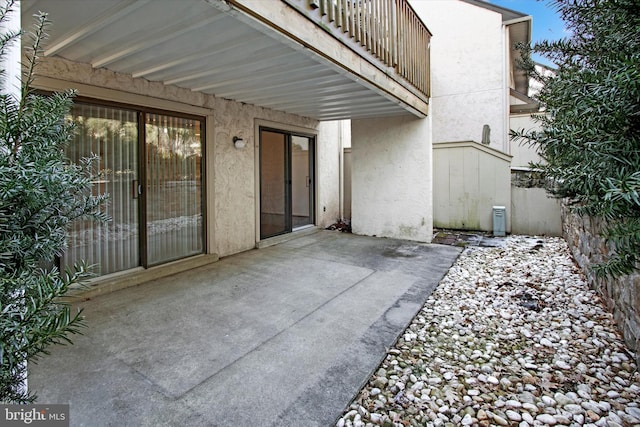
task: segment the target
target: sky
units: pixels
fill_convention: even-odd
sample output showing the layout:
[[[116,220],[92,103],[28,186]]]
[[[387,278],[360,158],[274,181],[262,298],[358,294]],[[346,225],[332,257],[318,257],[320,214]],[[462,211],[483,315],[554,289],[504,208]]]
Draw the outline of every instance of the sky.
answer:
[[[556,12],[549,4],[549,0],[487,0],[491,3],[532,16],[533,20],[532,37],[533,42],[544,40],[556,40],[566,36],[564,29],[564,24]],[[548,61],[534,55],[534,60],[547,64]]]

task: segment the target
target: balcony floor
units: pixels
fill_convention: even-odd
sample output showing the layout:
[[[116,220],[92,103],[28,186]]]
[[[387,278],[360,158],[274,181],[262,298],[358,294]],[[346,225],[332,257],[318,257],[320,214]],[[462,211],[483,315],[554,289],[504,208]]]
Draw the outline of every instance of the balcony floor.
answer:
[[[23,28],[31,28],[34,16],[39,11],[48,12],[51,24],[47,31],[50,36],[44,46],[44,56],[90,65],[95,69],[104,69],[169,86],[175,86],[218,97],[321,120],[352,119],[406,114],[410,113],[422,117],[426,116],[426,102],[415,99],[418,110],[405,100],[389,94],[394,88],[400,91],[401,85],[388,82],[386,72],[379,71],[368,77],[353,71],[363,69],[365,60],[360,57],[353,64],[348,59],[350,51],[329,35],[320,32],[296,12],[279,2],[248,2],[253,8],[265,4],[274,17],[286,11],[284,19],[289,23],[302,20],[320,50],[327,49],[342,60],[329,59],[297,40],[290,38],[279,29],[231,6],[229,2],[218,0],[151,1],[147,0],[105,0],[88,2],[84,0],[22,0],[21,7]]]

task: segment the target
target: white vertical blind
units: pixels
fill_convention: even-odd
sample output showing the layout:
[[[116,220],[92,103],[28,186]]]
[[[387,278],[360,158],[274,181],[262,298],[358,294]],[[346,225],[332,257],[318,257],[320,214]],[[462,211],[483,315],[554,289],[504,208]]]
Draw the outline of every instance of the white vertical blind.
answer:
[[[76,123],[76,132],[74,138],[67,147],[67,155],[73,162],[80,162],[82,158],[95,154],[99,156],[97,167],[98,175],[93,183],[93,194],[109,193],[110,200],[104,208],[111,218],[109,222],[102,224],[89,219],[75,221],[69,230],[68,249],[60,260],[63,268],[81,260],[94,265],[94,273],[102,275],[139,266],[138,200],[134,192],[134,185],[137,179],[138,162],[137,158],[138,136],[137,113],[133,111],[109,107],[83,104],[77,104],[72,108],[71,119]]]
[[[71,119],[76,123],[76,135],[67,148],[67,156],[75,162],[95,154],[99,157],[97,168],[99,173],[92,185],[94,194],[109,193],[110,199],[104,209],[112,219],[104,224],[89,220],[78,220],[69,228],[68,249],[60,260],[63,268],[81,260],[95,265],[94,271],[98,276],[137,267],[141,264],[140,249],[146,247],[147,265],[154,265],[204,252],[203,214],[202,209],[202,124],[201,120],[141,112],[119,108],[79,103],[72,108]],[[145,156],[139,159],[138,114],[144,114],[144,138]],[[140,225],[139,204],[146,200],[145,233],[141,233]],[[146,176],[141,179],[138,175],[139,161],[146,161]],[[145,192],[144,196],[137,193],[139,184]],[[145,245],[141,245],[141,237],[146,237]]]
[[[148,263],[152,265],[196,254],[203,252],[202,189],[201,162],[202,158],[201,125],[199,120],[156,114],[146,114],[145,134],[147,162],[146,185],[147,215],[147,249]]]

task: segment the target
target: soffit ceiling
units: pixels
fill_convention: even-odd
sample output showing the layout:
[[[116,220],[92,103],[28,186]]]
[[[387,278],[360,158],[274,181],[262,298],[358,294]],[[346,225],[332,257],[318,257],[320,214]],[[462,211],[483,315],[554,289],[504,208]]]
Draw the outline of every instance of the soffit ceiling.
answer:
[[[468,3],[473,4],[473,5],[499,13],[502,15],[503,22],[515,20],[526,17],[529,15],[520,12],[490,3],[484,0],[462,0]],[[515,2],[513,6],[517,6],[517,2]]]
[[[521,58],[521,53],[516,46],[521,43],[525,44],[529,44],[531,40],[531,21],[522,21],[509,25],[509,39],[512,44],[510,47],[510,56],[512,60],[513,74],[515,89],[519,92],[526,95],[528,93],[529,85],[529,77],[526,71],[523,70],[519,67],[518,62]]]
[[[387,98],[358,82],[356,76],[342,72],[288,43],[273,30],[250,25],[232,14],[213,6],[218,0],[21,0],[23,28],[30,25],[34,14],[40,11],[47,12],[52,23],[48,30],[49,38],[45,47],[45,56],[57,56],[76,62],[91,64],[95,68],[105,68],[113,71],[238,101],[323,120],[372,117],[408,113],[398,102]]]

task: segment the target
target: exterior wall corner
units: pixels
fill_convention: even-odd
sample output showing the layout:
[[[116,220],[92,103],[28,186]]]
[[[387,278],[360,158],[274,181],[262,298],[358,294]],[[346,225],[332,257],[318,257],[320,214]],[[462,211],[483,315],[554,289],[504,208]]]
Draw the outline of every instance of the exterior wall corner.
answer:
[[[352,122],[352,231],[357,234],[430,242],[433,234],[431,156],[431,128],[429,119],[420,119],[410,116],[355,120]]]

